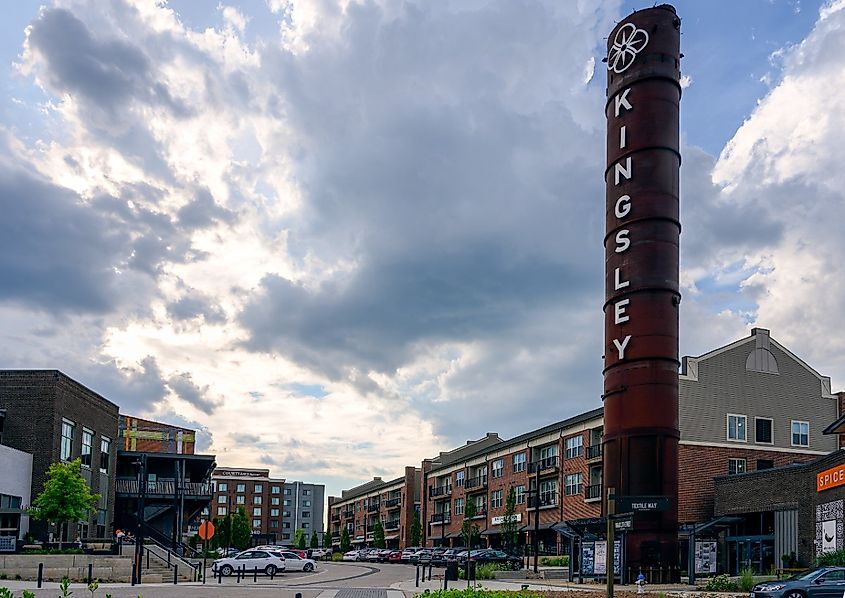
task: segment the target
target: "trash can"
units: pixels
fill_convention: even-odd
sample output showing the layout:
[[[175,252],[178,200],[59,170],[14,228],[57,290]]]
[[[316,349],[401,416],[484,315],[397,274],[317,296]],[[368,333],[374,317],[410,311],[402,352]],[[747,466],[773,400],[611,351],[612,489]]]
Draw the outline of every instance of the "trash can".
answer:
[[[476,561],[468,561],[467,568],[468,566],[467,573],[467,579],[471,581],[476,581]]]
[[[458,581],[459,577],[458,569],[459,565],[457,561],[447,561],[446,565],[445,578],[449,581]]]

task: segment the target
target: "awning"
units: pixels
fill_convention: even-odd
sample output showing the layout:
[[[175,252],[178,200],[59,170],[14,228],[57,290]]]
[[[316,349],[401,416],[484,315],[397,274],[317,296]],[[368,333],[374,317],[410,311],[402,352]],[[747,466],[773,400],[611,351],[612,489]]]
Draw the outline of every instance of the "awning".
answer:
[[[550,522],[540,522],[537,527],[539,530],[543,530],[550,529],[559,524],[559,521],[554,521]],[[532,531],[535,529],[534,524],[530,524],[522,527],[517,531]]]
[[[388,535],[384,537],[384,540],[393,540],[398,538],[399,537],[397,533],[396,535]]]
[[[502,532],[498,529],[488,528],[480,532],[481,537],[482,536],[486,536],[497,535],[501,533]]]
[[[457,532],[453,532],[445,535],[444,537],[448,539],[460,538],[463,534],[459,531]],[[435,540],[440,539],[440,536],[436,537],[433,537],[429,539]]]

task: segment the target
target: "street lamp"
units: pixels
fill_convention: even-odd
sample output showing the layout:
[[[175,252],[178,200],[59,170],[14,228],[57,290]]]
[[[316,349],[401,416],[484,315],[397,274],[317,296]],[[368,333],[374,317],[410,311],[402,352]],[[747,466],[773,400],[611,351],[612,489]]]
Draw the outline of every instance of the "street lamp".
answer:
[[[535,488],[525,491],[529,496],[529,506],[532,496],[534,499],[534,526],[532,544],[532,549],[534,554],[533,573],[538,573],[539,532],[540,487],[540,462],[535,462],[533,466],[535,470]]]

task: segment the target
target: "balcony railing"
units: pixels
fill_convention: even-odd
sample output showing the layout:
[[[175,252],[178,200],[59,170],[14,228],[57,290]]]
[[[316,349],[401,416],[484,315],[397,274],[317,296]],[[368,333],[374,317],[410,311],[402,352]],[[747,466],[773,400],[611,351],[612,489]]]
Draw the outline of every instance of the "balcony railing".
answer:
[[[451,485],[445,485],[441,486],[429,486],[429,497],[433,498],[446,496],[451,495],[452,491]]]
[[[442,513],[436,513],[432,514],[431,519],[431,524],[440,524],[449,523],[451,520],[451,512],[444,512]]]
[[[465,490],[470,491],[468,490],[485,487],[487,484],[487,475],[478,476],[471,478],[466,479],[464,486]]]
[[[485,507],[479,507],[477,508],[476,509],[476,513],[473,519],[478,518],[486,517],[487,515],[487,508]]]
[[[559,456],[555,455],[537,460],[529,463],[529,472],[533,474],[540,472],[541,473],[545,471],[554,471],[559,469],[560,465],[560,461]]]
[[[147,495],[155,495],[176,496],[177,488],[176,480],[160,480],[158,481],[147,481],[145,490]],[[212,486],[210,482],[204,483],[190,482],[186,482],[181,485],[180,493],[186,496],[209,497],[213,495]],[[137,496],[139,493],[139,482],[137,479],[117,478],[115,486],[115,492],[123,494],[128,494]]]
[[[602,444],[599,443],[597,444],[587,446],[586,452],[586,456],[587,460],[596,459],[602,457]]]
[[[384,525],[384,529],[387,530],[395,530],[399,528],[400,524],[400,520],[398,518],[385,521]]]
[[[401,498],[392,498],[394,499],[389,499],[384,502],[384,507],[388,510],[401,507]]]
[[[341,515],[338,513],[336,514],[332,514],[331,519],[332,523],[339,523],[341,519]]]
[[[593,485],[587,485],[584,489],[585,499],[600,499],[602,496],[602,484],[595,484]]]
[[[544,493],[539,496],[539,508],[543,508],[556,506],[558,503],[557,493]],[[538,497],[532,496],[528,498],[528,508],[532,509],[537,508],[537,503]]]
[[[367,512],[369,513],[376,512],[378,511],[380,507],[380,503],[369,503],[367,507]]]

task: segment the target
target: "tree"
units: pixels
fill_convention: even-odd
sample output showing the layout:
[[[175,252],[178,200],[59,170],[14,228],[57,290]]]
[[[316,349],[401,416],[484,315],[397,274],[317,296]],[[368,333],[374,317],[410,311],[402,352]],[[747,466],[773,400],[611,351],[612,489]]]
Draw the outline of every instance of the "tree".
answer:
[[[219,537],[219,545],[229,548],[233,547],[233,519],[231,514],[227,514],[220,522],[220,524],[216,531],[215,537]]]
[[[467,497],[464,512],[464,518],[461,525],[461,534],[465,542],[467,549],[471,549],[480,536],[480,529],[477,524],[473,524],[472,519],[477,515],[477,510],[475,502],[469,497]]]
[[[232,542],[237,549],[244,550],[249,547],[252,533],[246,512],[243,507],[239,507],[235,515],[232,520]]]
[[[501,527],[503,543],[506,551],[513,554],[518,538],[516,508],[516,495],[515,488],[511,486],[507,494],[503,519]]]
[[[333,545],[333,540],[334,540],[332,531],[330,529],[324,533],[323,538],[323,549],[331,549]]]
[[[420,546],[422,539],[422,529],[418,511],[414,511],[413,519],[412,520],[410,534],[411,532],[411,546]]]
[[[297,549],[304,550],[306,547],[306,542],[305,533],[303,529],[296,529],[294,536],[294,544]]]
[[[50,465],[47,474],[47,480],[42,491],[36,498],[28,512],[33,518],[50,522],[57,523],[59,527],[59,545],[61,549],[62,537],[62,526],[70,522],[76,522],[88,518],[89,514],[95,511],[100,498],[100,494],[92,494],[85,480],[81,474],[81,460],[78,458],[70,462],[65,463],[57,462]]]
[[[351,547],[351,543],[348,528],[344,527],[341,533],[340,540],[340,548],[341,552],[345,553],[349,551]]]
[[[319,547],[319,541],[318,536],[316,530],[314,530],[310,538],[309,546],[311,549],[315,549]]]
[[[384,529],[380,520],[376,520],[375,524],[373,528],[373,543],[376,548],[385,548],[385,544]]]

